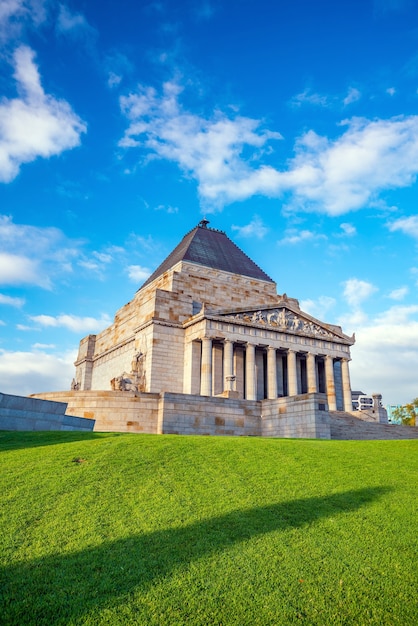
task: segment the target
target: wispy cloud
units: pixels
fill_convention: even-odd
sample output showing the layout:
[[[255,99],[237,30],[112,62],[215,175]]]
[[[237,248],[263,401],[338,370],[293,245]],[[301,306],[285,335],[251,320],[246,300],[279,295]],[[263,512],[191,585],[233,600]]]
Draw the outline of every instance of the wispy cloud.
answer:
[[[328,314],[335,306],[336,302],[335,298],[327,296],[319,296],[318,300],[306,299],[300,301],[300,306],[302,310],[317,318],[317,319],[326,320]]]
[[[34,62],[34,52],[26,46],[20,46],[14,53],[14,73],[20,97],[13,99],[3,99],[0,103],[0,182],[10,182],[18,175],[21,165],[33,161],[39,157],[47,158],[79,145],[82,132],[86,132],[86,125],[74,112],[68,103],[45,93],[42,87],[38,70]]]
[[[263,222],[259,216],[255,215],[249,224],[244,226],[240,226],[232,225],[232,230],[237,232],[238,236],[243,237],[254,237],[258,239],[262,239],[267,233],[268,229],[263,223]]]
[[[388,296],[390,299],[399,301],[404,299],[405,297],[409,292],[409,290],[407,286],[403,286],[390,292]]]
[[[389,230],[393,232],[396,231],[400,231],[407,235],[412,237],[418,239],[418,215],[413,215],[406,217],[400,218],[388,224]]]
[[[22,32],[27,26],[31,26],[37,29],[47,18],[47,8],[50,3],[49,0],[1,0],[0,5],[0,41],[6,42],[20,36]]]
[[[280,134],[263,129],[261,121],[241,116],[230,117],[216,110],[211,118],[204,118],[183,109],[178,98],[184,89],[176,82],[166,82],[160,95],[151,87],[139,87],[138,92],[120,98],[122,111],[129,121],[129,125],[123,137],[119,143],[120,147],[141,149],[143,162],[148,158],[156,157],[176,162],[183,171],[197,180],[200,195],[203,201],[219,206],[234,199],[243,199],[252,195],[256,187],[262,185],[270,186],[266,168],[262,166],[254,170],[241,156],[244,149],[252,148],[251,162],[256,163],[261,157],[269,141],[282,138]],[[258,184],[253,179],[258,178]]]
[[[0,284],[14,285],[27,284],[39,286],[47,289],[51,288],[54,277],[67,274],[72,272],[72,264],[80,255],[81,241],[68,239],[61,230],[53,227],[42,228],[23,224],[15,224],[10,216],[0,215],[0,275]]]
[[[361,98],[361,92],[357,89],[353,87],[350,87],[346,96],[343,101],[344,106],[347,106],[357,101]]]
[[[71,12],[69,8],[65,4],[60,4],[59,7],[57,21],[56,26],[58,31],[62,33],[67,33],[72,31],[76,31],[80,29],[84,30],[90,28],[86,19],[81,13],[75,13]]]
[[[55,328],[64,328],[73,332],[79,333],[86,332],[98,332],[104,329],[111,323],[111,318],[106,314],[102,314],[101,318],[87,317],[81,317],[70,314],[61,314],[57,316],[43,315],[32,316],[30,319],[42,327]]]
[[[0,305],[6,305],[11,306],[16,308],[20,308],[25,304],[25,300],[24,298],[14,297],[3,294],[0,293]],[[2,264],[2,259],[0,254],[0,267]]]
[[[332,141],[318,135],[313,131],[309,131],[298,140],[296,147],[296,156],[290,164],[289,171],[282,175],[282,180],[292,189],[294,196],[294,204],[304,206],[306,210],[313,210],[333,215],[338,215],[370,205],[384,189],[398,187],[406,187],[415,182],[418,171],[418,116],[402,117],[385,120],[376,120],[372,121],[362,118],[354,118],[343,122],[341,127],[346,129],[341,136]]]
[[[299,244],[303,242],[328,239],[326,235],[305,229],[301,230],[293,229],[287,229],[285,235],[282,239],[278,241],[278,244],[283,245],[288,244],[292,245]]]
[[[128,272],[129,279],[134,282],[142,282],[146,280],[150,276],[151,272],[147,267],[143,267],[139,265],[131,265],[127,268]]]
[[[388,189],[411,186],[418,176],[418,116],[400,116],[386,120],[358,118],[344,120],[340,125],[340,135],[331,139],[310,130],[297,139],[293,158],[289,160],[286,169],[275,169],[271,142],[281,138],[280,133],[264,128],[263,121],[231,114],[215,111],[209,119],[187,111],[181,104],[182,88],[177,82],[167,82],[160,95],[154,88],[141,86],[137,92],[121,98],[121,109],[130,123],[119,144],[121,148],[137,150],[141,166],[158,157],[175,162],[186,175],[196,180],[201,201],[205,208],[221,208],[227,203],[246,199],[258,194],[271,197],[289,196],[288,208],[293,212],[313,211],[334,216],[378,204],[379,194]]]
[[[340,226],[341,230],[342,230],[344,235],[349,236],[353,236],[357,233],[356,229],[352,224],[348,223],[341,223]]]
[[[307,104],[321,107],[325,107],[329,106],[330,102],[328,96],[319,94],[314,92],[309,88],[306,88],[304,91],[292,97],[290,101],[291,106],[298,107],[304,104]]]
[[[39,286],[47,289],[51,287],[51,282],[48,276],[43,275],[41,270],[39,261],[36,259],[31,259],[23,255],[12,254],[0,252],[0,285],[11,285],[30,284]]]
[[[356,325],[356,343],[351,350],[353,359],[350,365],[352,387],[362,389],[367,393],[380,392],[383,396],[383,402],[392,404],[403,403],[411,400],[417,396],[416,387],[416,372],[418,368],[418,306],[403,306],[397,305]]]
[[[379,289],[371,283],[355,278],[347,280],[344,284],[344,296],[349,306],[355,309],[357,308],[374,293]]]
[[[45,348],[34,348],[34,351],[19,351],[13,352],[0,349],[0,378],[2,382],[2,391],[6,393],[24,395],[36,392],[65,390],[70,388],[70,383],[75,371],[73,364],[77,353],[71,352],[59,356],[47,352]]]

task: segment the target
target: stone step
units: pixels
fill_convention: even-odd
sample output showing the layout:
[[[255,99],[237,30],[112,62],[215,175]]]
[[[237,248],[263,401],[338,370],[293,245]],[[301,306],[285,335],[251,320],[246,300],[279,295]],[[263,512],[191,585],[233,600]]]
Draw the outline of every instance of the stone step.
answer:
[[[381,424],[362,420],[349,413],[341,411],[330,411],[330,419],[331,439],[342,440],[357,440],[380,439],[385,440],[408,439],[418,439],[418,428],[391,424]]]

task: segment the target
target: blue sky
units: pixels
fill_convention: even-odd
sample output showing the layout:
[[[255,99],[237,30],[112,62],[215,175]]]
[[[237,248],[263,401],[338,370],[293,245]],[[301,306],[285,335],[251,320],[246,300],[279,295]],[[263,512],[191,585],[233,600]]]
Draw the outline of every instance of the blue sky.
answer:
[[[418,9],[414,0],[177,0],[141,1],[115,0],[59,2],[52,0],[0,0],[0,392],[23,394],[70,388],[79,339],[103,329],[183,236],[206,215],[212,226],[225,232],[277,282],[278,291],[299,299],[302,309],[326,322],[341,324],[346,334],[357,333],[351,364],[352,388],[382,392],[384,403],[405,403],[418,395],[418,182]]]

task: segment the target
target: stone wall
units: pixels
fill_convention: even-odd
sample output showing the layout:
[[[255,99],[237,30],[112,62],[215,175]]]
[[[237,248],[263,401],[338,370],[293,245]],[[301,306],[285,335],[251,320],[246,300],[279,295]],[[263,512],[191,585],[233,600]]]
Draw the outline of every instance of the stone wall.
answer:
[[[162,424],[162,433],[167,434],[223,435],[244,436],[261,436],[260,402],[254,401],[245,401],[236,399],[207,397],[168,393],[162,393],[160,403],[160,420]]]
[[[297,396],[262,401],[262,435],[272,437],[309,438],[330,439],[331,435],[328,407],[325,394],[314,393],[316,394],[304,394]]]
[[[0,393],[0,430],[23,431],[46,431],[52,430],[61,431],[92,431],[95,423],[93,419],[86,419],[66,413],[67,409],[67,403],[60,401],[50,401],[43,399],[31,398]]]
[[[158,421],[159,394],[137,394],[127,391],[69,391],[67,392],[49,392],[36,395],[45,399],[54,400],[60,399],[68,404],[68,411],[83,417],[95,420],[95,431],[104,432],[130,432],[160,434],[161,430]]]

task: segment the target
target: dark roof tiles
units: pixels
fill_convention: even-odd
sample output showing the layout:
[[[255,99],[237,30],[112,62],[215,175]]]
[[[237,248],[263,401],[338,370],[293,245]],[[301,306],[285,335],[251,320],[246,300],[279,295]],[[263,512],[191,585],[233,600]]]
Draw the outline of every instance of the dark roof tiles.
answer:
[[[202,220],[199,225],[185,235],[180,243],[146,281],[141,288],[147,285],[182,260],[208,267],[250,277],[256,279],[271,282],[275,282],[245,254],[236,244],[231,241],[223,231],[207,228],[207,220]]]

